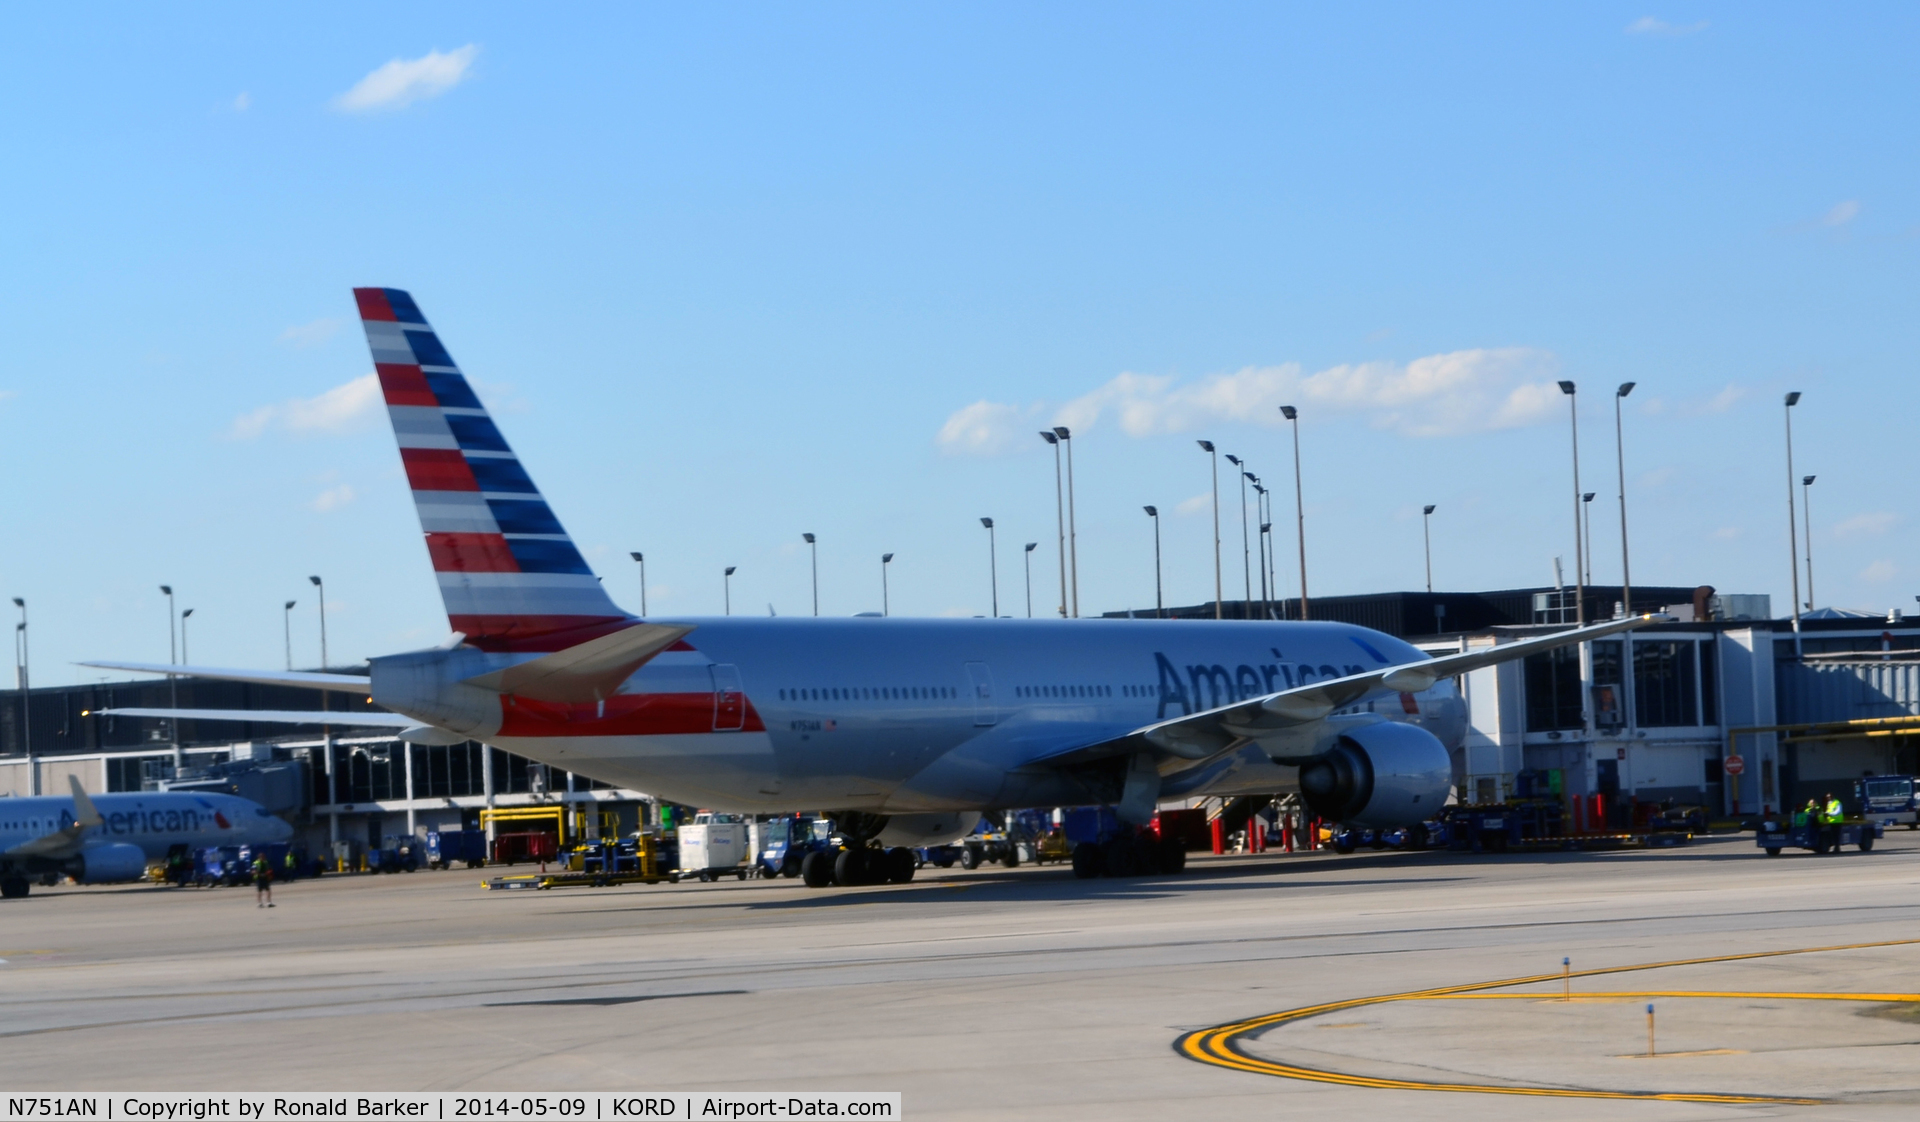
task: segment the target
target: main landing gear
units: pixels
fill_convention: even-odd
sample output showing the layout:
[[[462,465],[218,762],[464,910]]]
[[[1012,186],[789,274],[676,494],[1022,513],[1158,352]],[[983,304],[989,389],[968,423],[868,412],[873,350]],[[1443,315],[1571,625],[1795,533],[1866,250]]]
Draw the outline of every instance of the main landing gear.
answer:
[[[918,863],[912,850],[905,847],[882,848],[873,843],[888,822],[887,816],[861,812],[844,812],[833,815],[838,846],[809,852],[800,864],[801,879],[810,888],[908,883],[913,879]]]
[[[807,887],[818,888],[834,885],[852,886],[908,883],[914,878],[916,863],[912,850],[904,847],[883,849],[865,845],[856,845],[836,850],[819,850],[807,855],[801,865],[801,876]]]

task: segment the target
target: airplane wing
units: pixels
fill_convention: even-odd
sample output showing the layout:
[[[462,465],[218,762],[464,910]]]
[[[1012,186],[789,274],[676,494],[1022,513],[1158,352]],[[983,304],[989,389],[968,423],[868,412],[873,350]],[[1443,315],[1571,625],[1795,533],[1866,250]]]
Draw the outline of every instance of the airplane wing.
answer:
[[[526,662],[464,680],[469,684],[506,694],[559,703],[591,703],[610,697],[635,670],[694,630],[692,626],[637,623],[618,631]]]
[[[62,829],[31,840],[6,851],[5,855],[11,857],[25,857],[32,856],[58,858],[70,856],[79,850],[82,837],[87,829],[101,824],[102,818],[76,777],[69,775],[69,782],[75,805],[75,821]]]
[[[92,714],[184,720],[220,720],[294,724],[326,724],[354,727],[412,728],[423,723],[402,714],[381,712],[257,710],[211,709],[182,709],[123,707],[92,710]]]
[[[1143,726],[1122,736],[1029,761],[1041,765],[1067,764],[1148,750],[1158,759],[1203,762],[1256,740],[1284,738],[1286,733],[1326,719],[1336,711],[1379,691],[1421,692],[1446,677],[1665,621],[1665,616],[1642,615],[1416,662],[1406,663],[1310,684]],[[1290,759],[1276,754],[1277,762],[1305,762],[1321,750],[1311,749]]]
[[[204,678],[261,684],[295,686],[364,694],[371,694],[371,680],[369,676],[311,672],[250,670],[116,661],[85,661],[76,665],[142,673]]]

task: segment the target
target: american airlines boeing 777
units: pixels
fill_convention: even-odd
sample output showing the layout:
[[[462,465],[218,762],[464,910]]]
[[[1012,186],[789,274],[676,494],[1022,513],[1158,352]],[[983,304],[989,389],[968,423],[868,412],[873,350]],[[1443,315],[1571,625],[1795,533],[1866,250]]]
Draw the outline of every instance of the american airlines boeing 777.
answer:
[[[416,744],[480,740],[541,762],[687,804],[737,812],[829,811],[850,843],[839,878],[856,882],[911,876],[912,865],[875,847],[937,844],[969,833],[984,811],[1023,806],[1111,805],[1125,823],[1146,823],[1162,798],[1297,790],[1317,816],[1376,828],[1418,823],[1441,809],[1452,781],[1448,747],[1464,736],[1464,711],[1452,681],[1462,672],[1651,623],[1641,616],[1435,658],[1390,635],[1338,622],[850,618],[636,618],[613,604],[408,292],[364,287],[354,292],[453,633],[437,648],[373,658],[366,677],[94,662],[92,666],[356,690],[391,712],[354,718],[355,723],[391,725]],[[342,723],[340,714],[121,709],[123,714]],[[1077,854],[1076,872],[1098,872],[1101,853]]]

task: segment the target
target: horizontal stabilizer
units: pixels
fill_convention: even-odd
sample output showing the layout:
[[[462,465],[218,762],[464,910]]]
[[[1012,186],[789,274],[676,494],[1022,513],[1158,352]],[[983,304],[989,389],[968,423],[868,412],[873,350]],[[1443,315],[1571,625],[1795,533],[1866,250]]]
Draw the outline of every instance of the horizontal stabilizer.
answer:
[[[167,664],[155,664],[115,661],[85,661],[76,665],[134,672],[311,688],[366,694],[371,694],[371,678],[364,675],[348,675],[314,672],[229,669]]]
[[[505,694],[558,703],[591,703],[609,698],[638,667],[694,630],[691,626],[639,623],[618,631],[517,665],[464,680],[469,684]]]
[[[211,709],[179,709],[124,707],[93,710],[94,715],[122,716],[184,720],[221,720],[265,723],[335,725],[351,727],[375,727],[410,728],[421,724],[418,720],[401,714],[384,712],[363,712]]]

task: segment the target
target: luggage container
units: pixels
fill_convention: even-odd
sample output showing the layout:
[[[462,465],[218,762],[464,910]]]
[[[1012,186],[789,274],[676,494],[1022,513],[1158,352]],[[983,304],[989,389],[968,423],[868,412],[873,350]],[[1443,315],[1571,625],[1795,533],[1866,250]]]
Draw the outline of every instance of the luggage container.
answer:
[[[431,831],[427,834],[426,853],[428,866],[437,869],[447,869],[457,862],[463,862],[469,868],[479,868],[485,863],[486,851],[484,830]]]
[[[749,870],[745,863],[748,856],[747,825],[738,815],[703,812],[696,813],[693,821],[677,828],[679,865],[669,875],[669,880],[694,879],[709,881],[728,874],[745,881]]]

